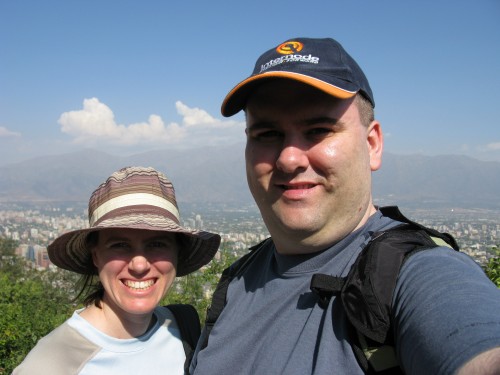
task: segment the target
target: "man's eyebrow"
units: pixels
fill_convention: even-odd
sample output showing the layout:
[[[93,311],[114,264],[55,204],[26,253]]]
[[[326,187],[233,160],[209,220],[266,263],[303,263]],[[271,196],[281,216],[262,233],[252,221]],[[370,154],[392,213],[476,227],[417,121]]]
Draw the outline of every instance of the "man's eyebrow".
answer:
[[[265,121],[259,121],[253,122],[247,125],[247,128],[253,130],[265,129],[275,127],[276,125],[276,123],[271,121],[267,121],[263,120]]]
[[[329,124],[332,125],[340,124],[341,122],[339,119],[326,116],[322,116],[320,117],[316,117],[307,119],[301,122],[305,125]]]
[[[302,120],[297,121],[296,125],[303,126],[312,126],[320,124],[341,125],[342,121],[336,118],[325,116],[319,116],[317,117],[309,118]],[[267,129],[277,127],[277,121],[265,120],[260,121],[256,121],[251,123],[247,123],[247,130],[254,130]]]

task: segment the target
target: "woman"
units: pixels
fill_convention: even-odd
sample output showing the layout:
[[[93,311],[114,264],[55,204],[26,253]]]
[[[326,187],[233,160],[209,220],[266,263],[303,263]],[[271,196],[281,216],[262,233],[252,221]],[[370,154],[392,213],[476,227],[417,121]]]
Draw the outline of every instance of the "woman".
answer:
[[[89,201],[89,228],[74,231],[61,235],[48,248],[50,260],[59,267],[82,274],[85,308],[75,311],[71,318],[39,341],[21,364],[14,370],[13,374],[134,374],[143,373],[182,374],[184,370],[185,355],[179,331],[179,325],[171,310],[157,306],[177,276],[183,276],[197,270],[210,261],[217,251],[220,241],[220,236],[209,232],[189,230],[181,226],[173,186],[166,176],[152,168],[128,167],[114,173],[94,191]]]

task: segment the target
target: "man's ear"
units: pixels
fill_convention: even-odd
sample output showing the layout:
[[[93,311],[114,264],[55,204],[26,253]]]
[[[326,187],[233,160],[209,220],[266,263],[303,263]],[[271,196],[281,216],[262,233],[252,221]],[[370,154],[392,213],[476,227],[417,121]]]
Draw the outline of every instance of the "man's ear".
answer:
[[[367,131],[367,142],[369,150],[370,158],[370,166],[372,171],[378,170],[381,166],[382,161],[383,145],[384,141],[383,139],[383,135],[380,123],[375,120],[369,124]]]

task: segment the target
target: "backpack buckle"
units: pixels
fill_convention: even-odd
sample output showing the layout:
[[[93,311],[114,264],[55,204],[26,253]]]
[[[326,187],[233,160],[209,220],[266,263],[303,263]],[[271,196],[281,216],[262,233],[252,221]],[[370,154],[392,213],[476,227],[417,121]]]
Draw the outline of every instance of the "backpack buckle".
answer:
[[[318,304],[321,308],[326,309],[329,303],[332,296],[338,294],[342,289],[345,283],[346,279],[342,277],[335,276],[323,274],[313,274],[310,285],[310,290],[318,296]]]

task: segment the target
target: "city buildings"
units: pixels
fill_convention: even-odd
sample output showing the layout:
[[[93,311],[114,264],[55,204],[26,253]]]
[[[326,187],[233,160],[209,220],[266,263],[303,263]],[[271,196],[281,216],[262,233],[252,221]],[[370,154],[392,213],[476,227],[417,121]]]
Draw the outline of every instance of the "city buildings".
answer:
[[[51,241],[64,232],[87,227],[88,225],[87,212],[83,206],[43,204],[20,207],[0,207],[0,236],[17,241],[19,245],[16,250],[16,254],[30,260],[37,267],[43,269],[51,267],[46,248]],[[404,214],[411,219],[438,230],[452,234],[457,239],[462,251],[472,256],[479,264],[484,265],[492,255],[492,250],[500,245],[500,213],[496,211],[463,209],[418,210],[403,210]],[[193,228],[209,230],[220,234],[225,247],[238,256],[244,254],[249,247],[258,243],[269,235],[255,206],[235,208],[231,207],[191,207],[180,207],[185,226]]]

